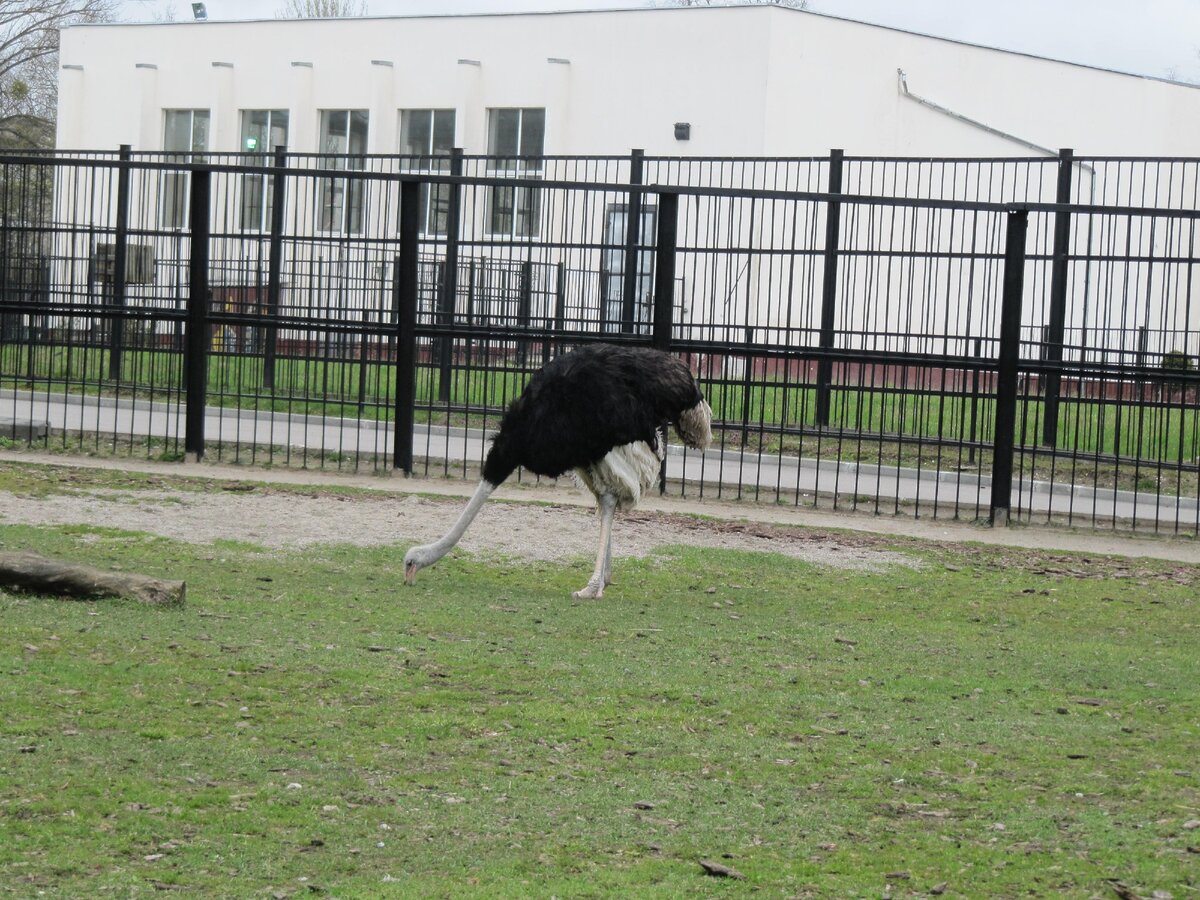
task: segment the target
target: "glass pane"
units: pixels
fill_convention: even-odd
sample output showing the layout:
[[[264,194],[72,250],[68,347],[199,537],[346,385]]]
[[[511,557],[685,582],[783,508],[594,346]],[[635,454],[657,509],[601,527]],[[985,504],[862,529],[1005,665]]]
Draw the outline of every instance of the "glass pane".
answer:
[[[193,120],[191,150],[195,152],[205,152],[208,148],[209,114],[208,110],[195,110],[193,114]]]
[[[340,231],[342,227],[342,214],[344,187],[344,179],[323,179],[321,183],[321,195],[319,215],[320,229],[324,231]]]
[[[545,109],[526,109],[522,111],[520,155],[525,156],[541,156],[544,151]],[[540,161],[536,165],[540,170]]]
[[[263,229],[264,217],[264,189],[266,177],[258,175],[247,175],[243,177],[242,192],[241,219],[241,229],[246,230],[257,231]]]
[[[160,222],[163,227],[174,228],[183,228],[186,219],[187,197],[189,180],[187,174],[169,173],[164,176],[163,182],[162,205]]]
[[[288,110],[276,110],[271,112],[270,117],[269,139],[267,147],[262,149],[272,151],[277,147],[288,147],[289,114]]]
[[[321,129],[320,152],[332,154],[345,154],[347,146],[347,135],[348,113],[343,110],[326,110],[321,112]],[[335,165],[329,167],[340,167]]]
[[[348,221],[345,226],[349,233],[359,234],[363,231],[364,211],[365,207],[364,198],[364,181],[360,179],[347,179],[349,199],[347,214]]]
[[[448,234],[448,223],[450,200],[450,185],[437,185],[432,192],[430,215],[430,233],[441,236]]]
[[[368,126],[368,113],[364,110],[353,110],[349,112],[350,120],[348,152],[352,154],[365,154],[367,150]],[[361,160],[355,160],[350,163],[351,168],[362,169],[366,161]]]
[[[187,152],[191,146],[191,110],[166,110],[165,118],[164,150],[168,152]]]
[[[431,153],[439,155],[449,155],[454,147],[455,133],[455,110],[434,110],[434,117]]]
[[[537,237],[540,233],[540,208],[541,190],[520,187],[517,191],[518,206],[515,235],[525,237],[530,236]]]
[[[243,110],[242,115],[242,121],[239,148],[248,153],[262,153],[268,151],[267,140],[267,131],[269,120],[269,112],[264,110]],[[252,159],[247,159],[246,163],[256,162]]]
[[[518,152],[518,137],[520,126],[520,110],[514,109],[493,109],[490,114],[489,121],[489,131],[488,154],[492,156],[515,156]]]
[[[491,189],[491,196],[489,230],[496,234],[512,234],[513,207],[513,189],[509,187],[498,186]]]
[[[431,120],[432,110],[401,110],[400,154],[408,156],[427,156],[430,152],[433,128]]]

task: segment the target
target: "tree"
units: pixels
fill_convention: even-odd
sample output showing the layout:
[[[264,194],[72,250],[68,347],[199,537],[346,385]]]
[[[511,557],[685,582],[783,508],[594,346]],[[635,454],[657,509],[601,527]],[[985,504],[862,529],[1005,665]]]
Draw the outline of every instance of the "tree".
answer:
[[[326,18],[362,16],[367,14],[366,0],[288,0],[278,15],[282,18]]]
[[[58,29],[72,24],[104,20],[111,17],[113,0],[0,0],[0,147],[25,149],[52,147],[54,142],[54,121],[57,96]]]

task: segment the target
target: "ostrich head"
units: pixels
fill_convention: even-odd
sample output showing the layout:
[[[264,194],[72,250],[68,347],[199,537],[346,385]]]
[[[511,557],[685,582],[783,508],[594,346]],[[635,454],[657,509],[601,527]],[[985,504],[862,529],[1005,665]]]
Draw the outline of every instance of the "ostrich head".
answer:
[[[406,554],[404,562],[405,584],[412,586],[415,582],[416,573],[421,569],[433,564],[445,554],[449,548],[437,553],[437,545],[425,545],[410,548]]]

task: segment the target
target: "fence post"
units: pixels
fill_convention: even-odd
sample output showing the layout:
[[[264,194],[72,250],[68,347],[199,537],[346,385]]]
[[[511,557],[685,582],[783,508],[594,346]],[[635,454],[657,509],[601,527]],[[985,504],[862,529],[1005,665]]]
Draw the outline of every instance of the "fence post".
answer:
[[[418,250],[420,183],[414,180],[403,180],[401,184],[401,203],[399,229],[399,252],[395,262],[395,304],[397,315],[396,389],[394,419],[393,466],[411,476],[413,469],[413,430],[415,415],[416,369],[416,334],[418,295]]]
[[[528,259],[522,262],[519,279],[518,310],[517,308],[518,326],[524,334],[519,338],[517,359],[519,366],[526,366],[528,357],[528,332],[531,327],[533,267],[532,261]]]
[[[447,234],[446,252],[440,298],[438,324],[442,326],[452,324],[456,312],[458,285],[458,271],[460,247],[460,214],[462,185],[456,182],[448,185]],[[444,335],[439,338],[439,401],[448,403],[451,398],[452,364],[453,341],[449,336]],[[463,148],[457,146],[451,150],[450,176],[461,177],[464,170]],[[429,185],[429,191],[437,190],[439,186]]]
[[[189,216],[190,224],[189,293],[187,303],[187,328],[185,348],[186,407],[184,440],[185,460],[196,463],[203,458],[205,447],[205,414],[208,360],[210,340],[208,317],[210,301],[209,294],[209,265],[211,168],[199,167],[191,175]]]
[[[1065,327],[1071,216],[1069,210],[1059,209],[1054,216],[1054,240],[1045,357],[1049,365],[1045,377],[1044,406],[1042,443],[1052,449],[1057,445],[1061,384],[1061,366]],[[1072,149],[1063,148],[1059,154],[1056,203],[1065,205],[1071,203],[1072,178],[1074,162]]]
[[[124,324],[123,311],[126,305],[127,281],[128,227],[130,196],[130,173],[131,145],[121,144],[119,150],[119,160],[116,202],[116,221],[115,226],[113,268],[110,282],[112,315],[109,333],[110,338],[108,376],[110,380],[119,381],[122,373],[122,353],[124,342]]]
[[[1022,305],[1024,282],[1025,250],[1029,210],[1019,209],[1007,213],[1005,256],[997,373],[990,519],[992,526],[1008,524],[1012,492]]]
[[[816,407],[816,419],[819,426],[828,426],[830,419],[832,373],[832,360],[827,354],[832,350],[834,343],[841,202],[832,199],[827,205],[821,319],[819,341],[820,357],[818,363]],[[830,165],[827,192],[831,194],[840,194],[842,190],[844,150],[832,149],[830,155]]]
[[[277,145],[274,152],[274,170],[272,174],[272,202],[268,257],[267,315],[269,320],[266,329],[264,352],[263,385],[266,390],[274,390],[275,381],[278,329],[277,323],[280,307],[282,276],[282,251],[287,178],[285,168],[287,164],[286,147]]]
[[[675,278],[677,249],[679,193],[671,191],[661,190],[658,194],[658,211],[655,241],[653,301],[651,337],[653,348],[669,353],[672,346]],[[663,428],[661,435],[664,443],[659,475],[659,495],[665,495],[667,476],[666,444],[669,432]]]
[[[620,329],[622,333],[634,333],[636,320],[636,295],[638,280],[640,256],[640,246],[642,242],[641,223],[643,202],[641,190],[630,190],[626,213],[626,224],[623,257],[622,309]],[[632,149],[630,156],[630,185],[639,187],[643,184],[644,172],[644,149]]]
[[[672,339],[677,243],[679,196],[677,192],[662,190],[658,195],[658,217],[655,249],[652,342],[654,348],[666,352],[671,351]]]
[[[555,337],[554,344],[556,354],[561,352],[561,336],[565,326],[566,286],[566,271],[564,262],[558,261],[556,266],[555,300],[553,329]]]

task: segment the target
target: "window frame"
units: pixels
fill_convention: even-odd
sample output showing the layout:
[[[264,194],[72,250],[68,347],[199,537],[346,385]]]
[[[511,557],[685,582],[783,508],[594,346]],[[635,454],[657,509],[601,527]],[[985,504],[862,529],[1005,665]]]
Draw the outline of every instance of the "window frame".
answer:
[[[495,176],[509,175],[523,179],[540,179],[544,171],[546,107],[493,107],[488,109],[488,174]],[[489,189],[485,217],[485,231],[491,237],[506,237],[513,240],[534,239],[541,236],[542,192],[539,188],[497,185]],[[501,135],[502,115],[517,112],[516,129],[514,139],[515,154],[502,151],[496,144]],[[541,121],[536,126],[540,131],[540,146],[537,153],[529,152],[532,148],[526,146],[532,114],[537,114]],[[508,223],[503,227],[499,227],[498,215],[505,217]]]
[[[209,149],[208,145],[211,134],[211,110],[207,108],[163,108],[163,162],[168,163],[190,163],[203,162]],[[160,184],[158,219],[159,228],[182,231],[187,229],[190,221],[190,192],[191,172],[173,172],[168,170],[163,172]],[[172,118],[184,114],[188,115],[188,150],[168,146],[173,132]],[[201,113],[204,124],[202,146],[196,147],[197,133],[196,122]]]
[[[239,149],[244,155],[242,161],[243,165],[267,167],[273,164],[273,152],[279,144],[270,140],[277,127],[276,118],[282,116],[283,147],[287,147],[290,140],[290,111],[285,108],[267,109],[243,109],[239,111]],[[241,179],[241,194],[238,205],[239,227],[242,232],[259,233],[270,232],[274,200],[274,182],[264,174],[244,174]],[[246,147],[248,136],[248,123],[251,116],[265,113],[267,117],[265,129],[269,146],[251,150]],[[257,224],[248,224],[248,199],[255,194],[259,199],[257,206]]]
[[[399,110],[398,149],[401,160],[401,171],[420,174],[447,173],[450,169],[450,160],[457,132],[457,110],[453,108],[403,108]],[[430,190],[431,185],[422,183],[420,191],[419,229],[422,236],[431,237],[444,237],[448,235],[450,190],[448,185],[439,185]],[[423,153],[411,153],[406,138],[412,119],[423,114],[428,114],[428,137]],[[444,123],[449,118],[449,145],[438,143],[438,119]]]
[[[340,171],[357,172],[366,170],[365,159],[369,138],[369,109],[338,108],[318,110],[318,144],[321,148],[316,167],[334,172]],[[319,179],[314,199],[316,203],[314,229],[318,234],[330,236],[356,236],[364,233],[366,216],[366,180],[331,175]],[[327,118],[339,114],[346,115],[345,132],[334,136],[326,126]],[[342,138],[346,148],[340,152],[324,149],[329,138]],[[355,149],[356,132],[354,126],[356,121],[361,121],[361,149]]]

